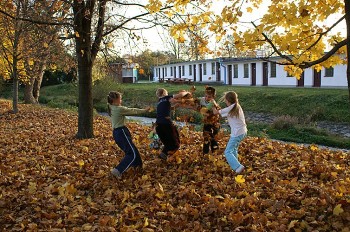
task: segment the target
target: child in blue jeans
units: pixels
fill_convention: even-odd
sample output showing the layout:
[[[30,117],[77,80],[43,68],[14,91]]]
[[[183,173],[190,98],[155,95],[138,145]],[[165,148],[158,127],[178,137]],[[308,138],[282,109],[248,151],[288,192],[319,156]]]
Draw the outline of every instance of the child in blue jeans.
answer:
[[[223,117],[227,117],[229,125],[231,129],[230,139],[229,139],[228,143],[224,152],[226,158],[230,166],[236,173],[240,173],[244,171],[244,167],[238,160],[238,148],[241,141],[243,140],[247,133],[247,130],[244,113],[239,103],[237,94],[231,90],[230,92],[226,92],[222,98],[222,100],[226,103],[227,107],[220,110],[213,109],[215,114],[219,114]]]
[[[150,107],[145,108],[147,109],[129,108],[121,105],[122,103],[122,97],[121,93],[117,92],[110,92],[107,97],[108,105],[108,112],[111,118],[112,125],[113,131],[113,137],[117,145],[122,149],[125,154],[124,158],[120,162],[115,168],[111,170],[112,175],[116,177],[120,178],[123,172],[132,167],[139,169],[142,169],[142,160],[139,152],[137,148],[134,144],[129,129],[125,126],[126,122],[126,116],[140,114],[149,111]]]

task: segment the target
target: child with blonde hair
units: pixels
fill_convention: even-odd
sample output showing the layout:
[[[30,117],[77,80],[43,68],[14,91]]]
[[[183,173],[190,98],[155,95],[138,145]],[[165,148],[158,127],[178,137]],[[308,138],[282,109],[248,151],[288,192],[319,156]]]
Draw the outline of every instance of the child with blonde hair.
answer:
[[[179,133],[171,118],[171,108],[172,104],[176,104],[176,99],[179,99],[189,93],[186,91],[182,91],[177,94],[172,95],[168,95],[168,91],[164,88],[160,88],[156,90],[156,95],[158,98],[156,118],[156,131],[161,141],[164,146],[160,154],[159,153],[159,158],[166,160],[168,156],[176,152],[180,147],[180,140]]]
[[[226,146],[224,153],[227,160],[231,168],[237,173],[242,173],[245,167],[238,161],[238,148],[240,143],[244,138],[247,134],[247,128],[244,113],[239,103],[238,97],[236,93],[232,91],[224,93],[226,94],[220,99],[226,103],[227,107],[220,110],[213,109],[215,114],[219,114],[223,117],[227,117],[228,121],[231,131],[230,138]]]

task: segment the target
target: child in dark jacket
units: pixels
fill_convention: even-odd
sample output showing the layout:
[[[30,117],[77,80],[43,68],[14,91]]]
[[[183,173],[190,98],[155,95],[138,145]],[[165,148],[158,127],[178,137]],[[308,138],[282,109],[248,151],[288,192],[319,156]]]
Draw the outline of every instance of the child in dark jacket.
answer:
[[[171,104],[176,103],[176,99],[180,98],[189,93],[185,91],[183,91],[177,94],[172,95],[168,95],[167,90],[163,88],[159,88],[156,92],[156,96],[158,97],[157,111],[156,122],[156,131],[160,139],[164,146],[160,154],[159,153],[159,158],[166,160],[169,155],[174,154],[178,150],[180,146],[180,142],[179,133],[171,118]]]

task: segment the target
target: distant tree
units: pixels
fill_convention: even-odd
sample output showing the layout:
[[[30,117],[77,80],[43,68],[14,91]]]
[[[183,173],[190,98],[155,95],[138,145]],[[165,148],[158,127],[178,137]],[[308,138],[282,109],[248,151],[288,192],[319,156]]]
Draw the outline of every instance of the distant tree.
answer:
[[[18,112],[18,88],[20,80],[26,81],[27,77],[24,66],[24,60],[25,54],[22,53],[22,51],[24,44],[23,36],[27,29],[29,23],[18,19],[21,17],[27,16],[29,9],[29,5],[27,1],[23,0],[14,0],[0,5],[0,10],[6,9],[9,15],[12,15],[12,17],[8,17],[8,15],[3,15],[0,18],[0,29],[1,33],[0,44],[0,52],[2,61],[1,74],[5,79],[11,79],[13,84],[13,97],[12,104],[13,112],[16,113]]]

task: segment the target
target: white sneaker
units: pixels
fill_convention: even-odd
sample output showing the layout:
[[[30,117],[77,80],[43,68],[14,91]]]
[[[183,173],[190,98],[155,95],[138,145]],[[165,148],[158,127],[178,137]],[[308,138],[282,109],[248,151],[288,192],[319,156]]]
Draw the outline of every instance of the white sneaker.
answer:
[[[236,169],[235,172],[238,174],[243,172],[245,168],[242,164],[241,166]]]
[[[121,174],[118,169],[115,168],[111,170],[111,173],[114,177],[121,178]]]

